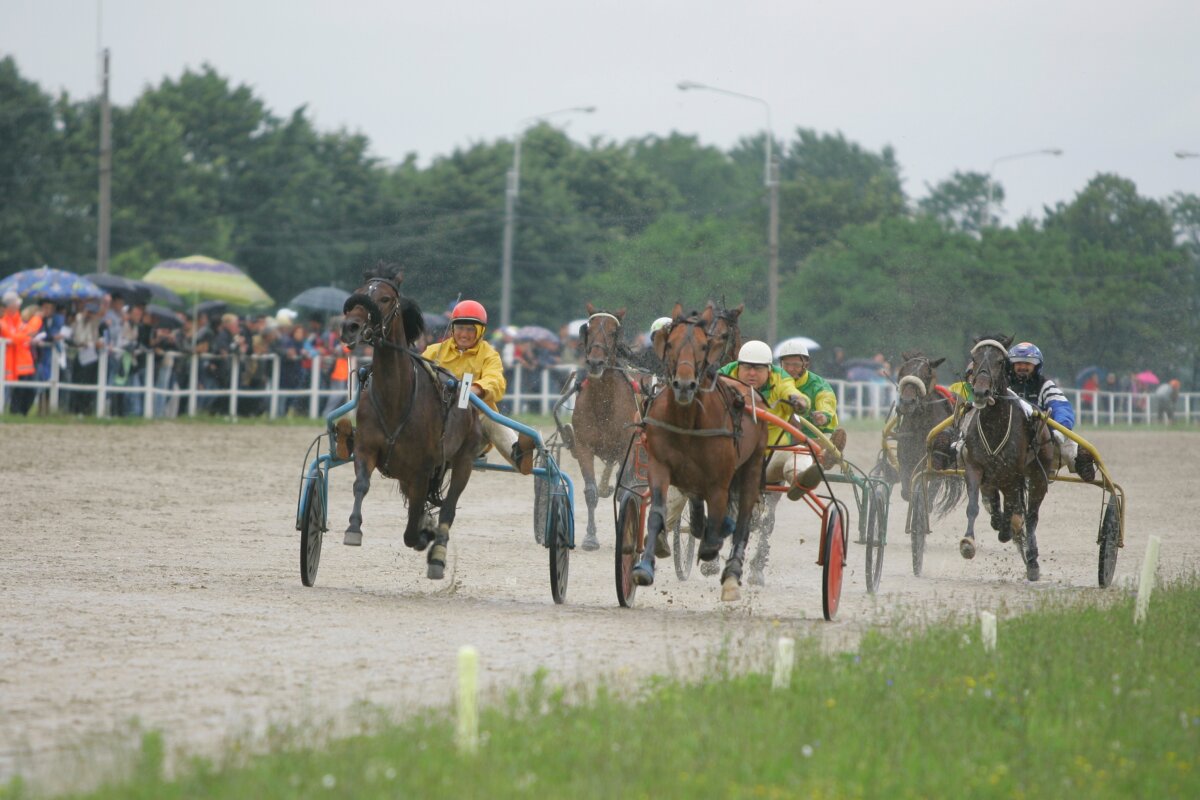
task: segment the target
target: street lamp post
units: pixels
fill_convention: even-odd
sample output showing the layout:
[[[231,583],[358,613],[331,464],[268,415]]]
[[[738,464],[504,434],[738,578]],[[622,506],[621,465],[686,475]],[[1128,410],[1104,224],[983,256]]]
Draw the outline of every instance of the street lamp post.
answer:
[[[570,113],[593,113],[596,106],[581,106],[560,109],[525,118],[519,122],[517,132],[514,138],[514,149],[513,164],[507,174],[505,208],[505,224],[504,228],[501,273],[501,295],[500,326],[505,327],[511,323],[512,268],[516,215],[516,203],[519,192],[520,158],[523,134],[530,124],[556,115]]]
[[[764,185],[768,190],[769,207],[768,230],[768,313],[767,338],[772,343],[776,342],[778,317],[778,242],[779,226],[778,191],[779,187],[778,166],[772,155],[772,129],[770,105],[765,99],[692,81],[685,80],[677,83],[677,88],[682,91],[695,90],[706,90],[755,102],[762,105],[766,113],[764,179]]]
[[[1181,150],[1175,152],[1175,157],[1179,159],[1200,158],[1200,152],[1186,151]]]
[[[1061,156],[1063,152],[1061,148],[1045,148],[998,157],[993,160],[989,167],[987,177],[987,197],[979,232],[990,225],[990,210],[993,204],[994,194],[993,172],[997,164],[1006,161],[1042,155]]]

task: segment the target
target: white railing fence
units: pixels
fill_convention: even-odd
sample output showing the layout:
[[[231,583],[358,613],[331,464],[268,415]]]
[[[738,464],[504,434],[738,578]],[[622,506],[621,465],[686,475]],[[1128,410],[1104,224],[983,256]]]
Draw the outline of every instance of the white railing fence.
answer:
[[[95,417],[136,416],[148,419],[213,414],[228,417],[262,416],[273,419],[289,415],[316,419],[347,400],[356,381],[356,360],[351,358],[348,385],[339,385],[328,379],[329,357],[314,356],[306,371],[274,354],[237,357],[193,354],[142,352],[142,365],[117,382],[109,355],[102,353],[95,363],[97,368],[94,381],[81,382],[68,366],[78,372],[75,349],[52,353],[49,376],[43,380],[6,380],[7,342],[0,338],[0,412],[11,413],[15,391],[37,393],[30,413],[66,412]],[[1181,393],[1172,407],[1152,393],[1064,390],[1074,406],[1079,423],[1093,426],[1147,424],[1169,420],[1200,423],[1200,393]],[[508,390],[500,410],[507,414],[550,414],[561,392],[578,367],[569,363],[530,371],[518,363],[507,372]],[[843,419],[885,419],[895,400],[896,388],[890,383],[830,380],[838,399],[838,414]]]

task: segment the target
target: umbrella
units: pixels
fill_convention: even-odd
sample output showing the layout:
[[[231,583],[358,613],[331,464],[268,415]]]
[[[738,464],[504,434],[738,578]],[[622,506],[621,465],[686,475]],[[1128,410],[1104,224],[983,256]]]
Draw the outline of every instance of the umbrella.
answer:
[[[185,300],[175,292],[168,288],[162,285],[141,280],[130,280],[134,285],[148,293],[149,300],[177,308],[182,308],[185,304]]]
[[[527,325],[518,329],[514,338],[519,341],[529,341],[553,343],[559,343],[558,336],[547,328],[535,325]]]
[[[338,314],[342,312],[346,298],[350,297],[350,292],[330,286],[331,287],[316,287],[305,290],[290,300],[287,305],[291,307],[297,307],[324,312],[330,314]]]
[[[1146,386],[1159,384],[1160,380],[1151,370],[1146,370],[1134,375],[1134,379],[1141,384]]]
[[[193,314],[198,314],[202,313],[207,315],[211,318],[218,315],[224,314],[228,305],[226,302],[219,300],[209,300],[197,304],[193,309]]]
[[[221,300],[231,305],[250,307],[272,306],[275,301],[256,283],[236,266],[201,255],[193,255],[185,258],[161,262],[146,273],[142,280],[164,286],[182,295],[190,295],[207,300]]]
[[[9,291],[14,291],[23,298],[38,298],[55,301],[62,301],[80,299],[93,299],[102,297],[104,292],[89,280],[69,271],[55,269],[44,266],[37,269],[17,272],[0,281],[0,295]]]
[[[149,299],[149,290],[142,289],[131,279],[111,273],[94,273],[83,276],[98,287],[111,295],[120,297],[128,303],[146,303]]]
[[[1104,370],[1098,366],[1088,366],[1079,371],[1075,377],[1075,385],[1081,388],[1088,379],[1094,376],[1099,380],[1103,378]]]
[[[777,359],[781,350],[786,344],[797,344],[805,347],[810,351],[820,350],[820,345],[815,341],[810,338],[802,336],[797,336],[779,342],[774,349],[774,354]]]
[[[145,312],[154,317],[154,327],[159,328],[169,328],[173,329],[182,327],[182,324],[178,317],[176,312],[169,308],[156,304],[151,303],[145,306]]]

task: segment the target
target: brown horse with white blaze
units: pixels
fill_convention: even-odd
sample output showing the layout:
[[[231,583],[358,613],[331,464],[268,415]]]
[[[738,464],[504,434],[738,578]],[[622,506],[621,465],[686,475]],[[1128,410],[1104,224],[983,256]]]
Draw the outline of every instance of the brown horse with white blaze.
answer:
[[[655,542],[665,523],[667,490],[672,484],[689,496],[704,501],[692,503],[692,529],[703,529],[698,558],[709,562],[719,555],[731,491],[737,494],[737,518],[733,532],[733,545],[722,575],[722,600],[737,600],[751,516],[762,489],[762,466],[768,427],[744,410],[755,400],[749,386],[716,375],[712,365],[724,343],[713,339],[709,335],[715,312],[711,305],[702,312],[685,316],[679,303],[672,311],[672,324],[656,333],[652,345],[665,366],[668,383],[650,403],[644,420],[651,500],[646,541]],[[654,547],[647,546],[632,575],[640,586],[654,583]]]
[[[356,546],[362,544],[361,507],[375,469],[388,478],[397,479],[409,510],[403,542],[419,552],[434,543],[427,556],[429,579],[443,578],[450,529],[455,517],[457,502],[469,479],[475,458],[481,448],[482,432],[473,407],[461,409],[448,401],[445,382],[409,346],[423,331],[422,315],[416,303],[400,294],[401,272],[390,277],[385,274],[364,274],[365,283],[345,302],[341,341],[351,349],[361,342],[373,346],[374,356],[370,375],[360,393],[354,449],[355,476],[354,503],[343,543]],[[443,496],[441,479],[448,469],[451,477]],[[429,510],[440,506],[436,526]]]
[[[581,333],[587,378],[580,381],[571,422],[573,434],[570,448],[580,467],[588,513],[587,532],[581,545],[584,550],[596,550],[600,545],[596,534],[595,511],[599,497],[607,497],[612,492],[609,482],[613,467],[621,462],[628,451],[632,428],[640,419],[637,391],[629,377],[619,366],[618,357],[622,350],[622,325],[625,309],[609,312],[596,309],[590,302],[585,305],[589,316]],[[601,486],[596,483],[595,458],[605,463]]]

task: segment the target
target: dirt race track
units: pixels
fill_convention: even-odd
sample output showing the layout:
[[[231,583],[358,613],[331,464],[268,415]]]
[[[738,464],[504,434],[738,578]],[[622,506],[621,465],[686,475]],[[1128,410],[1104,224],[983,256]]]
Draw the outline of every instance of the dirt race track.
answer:
[[[1014,549],[1000,546],[981,516],[980,554],[969,563],[957,555],[964,511],[934,524],[921,579],[912,577],[900,490],[893,491],[889,544],[879,596],[864,593],[862,547],[852,543],[838,621],[821,621],[820,569],[815,566],[817,518],[801,504],[781,503],[766,588],[744,587],[742,601],[721,606],[716,577],[678,581],[669,562],[660,562],[658,585],[640,591],[635,610],[618,609],[614,594],[611,500],[598,507],[602,550],[572,554],[567,606],[551,602],[546,551],[532,540],[532,480],[508,474],[477,473],[468,488],[454,529],[446,581],[434,584],[424,578],[424,558],[401,543],[404,509],[395,488],[377,476],[364,507],[364,547],[340,544],[352,498],[352,467],[332,472],[330,524],[316,588],[299,583],[295,504],[302,457],[317,428],[162,424],[149,426],[0,425],[0,570],[0,784],[19,771],[46,789],[90,780],[114,743],[128,742],[131,719],[165,732],[168,747],[209,750],[235,735],[255,735],[271,723],[340,719],[362,699],[400,713],[421,705],[449,703],[453,693],[456,649],[467,642],[480,650],[485,690],[514,686],[543,666],[554,681],[572,685],[605,676],[629,682],[649,673],[687,674],[727,644],[740,665],[758,664],[781,631],[819,639],[829,648],[851,644],[865,628],[988,608],[1017,611],[1049,592],[1095,593],[1100,491],[1058,483],[1042,508],[1042,582],[1028,585]],[[1200,434],[1087,431],[1129,497],[1127,542],[1116,568],[1118,588],[1137,574],[1148,534],[1162,536],[1162,577],[1196,570]],[[873,464],[878,435],[858,432],[851,438],[849,457],[864,468]],[[576,492],[579,539],[586,517],[580,484]]]

